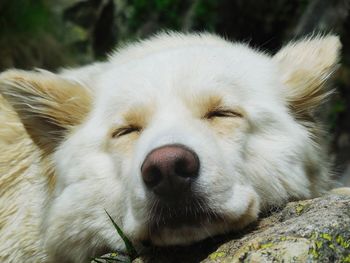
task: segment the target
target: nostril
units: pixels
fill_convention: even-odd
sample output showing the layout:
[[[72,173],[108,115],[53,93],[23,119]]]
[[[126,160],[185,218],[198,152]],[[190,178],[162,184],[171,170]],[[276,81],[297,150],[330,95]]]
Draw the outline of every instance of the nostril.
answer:
[[[174,171],[176,175],[184,177],[187,177],[187,172],[188,174],[187,168],[187,164],[186,160],[182,159],[178,159],[178,161],[177,159],[174,165]]]
[[[162,179],[162,173],[158,166],[154,165],[152,165],[150,166],[144,168],[146,169],[142,169],[142,172],[143,180],[148,187],[152,188],[158,184]]]
[[[176,160],[174,166],[174,171],[176,176],[178,176],[186,178],[193,178],[197,176],[198,174],[199,163],[194,156],[189,156],[189,158],[181,158]]]

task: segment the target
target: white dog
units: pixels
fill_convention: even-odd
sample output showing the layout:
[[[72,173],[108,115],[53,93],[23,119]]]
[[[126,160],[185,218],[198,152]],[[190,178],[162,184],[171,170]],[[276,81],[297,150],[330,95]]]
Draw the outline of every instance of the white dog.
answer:
[[[127,46],[117,51],[105,62],[56,74],[45,71],[32,71],[10,70],[0,75],[0,162],[0,262],[86,262],[89,257],[111,250],[125,249],[104,210],[108,211],[130,240],[136,244],[145,241],[161,246],[192,243],[210,236],[237,230],[257,219],[259,212],[291,200],[315,197],[327,191],[331,185],[329,168],[315,112],[330,92],[323,86],[335,70],[341,44],[336,36],[318,36],[289,44],[272,57],[242,44],[230,42],[210,34],[189,35],[172,33],[159,35],[148,40]]]

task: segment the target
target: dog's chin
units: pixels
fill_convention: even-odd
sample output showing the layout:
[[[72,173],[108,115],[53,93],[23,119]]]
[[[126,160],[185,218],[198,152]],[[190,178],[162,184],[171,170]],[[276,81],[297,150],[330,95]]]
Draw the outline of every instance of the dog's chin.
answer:
[[[152,245],[159,246],[183,246],[191,244],[205,239],[211,237],[230,232],[235,229],[234,225],[229,224],[228,222],[216,220],[215,222],[205,222],[199,223],[195,225],[181,225],[177,227],[171,226],[170,227],[164,226],[160,227],[156,230],[150,235],[150,241]]]
[[[180,216],[174,215],[171,217],[164,217],[157,221],[150,222],[148,229],[150,243],[156,246],[184,246],[212,237],[238,230],[243,228],[256,219],[255,215],[252,217],[247,214],[243,215],[240,217],[233,216],[232,213],[217,213],[209,212],[207,213],[200,213],[190,216]]]

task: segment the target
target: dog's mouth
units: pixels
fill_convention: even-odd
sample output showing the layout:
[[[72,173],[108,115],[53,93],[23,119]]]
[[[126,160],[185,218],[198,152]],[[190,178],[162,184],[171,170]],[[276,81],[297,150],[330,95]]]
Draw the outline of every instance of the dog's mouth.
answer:
[[[173,245],[182,245],[203,239],[209,236],[215,235],[219,232],[225,232],[227,223],[223,215],[216,212],[208,206],[203,198],[193,198],[190,200],[182,200],[182,202],[177,204],[170,204],[155,200],[152,205],[150,211],[148,223],[148,231],[149,241],[153,244],[162,246]]]
[[[190,200],[184,200],[179,204],[174,204],[164,203],[160,201],[156,201],[154,202],[150,211],[149,225],[152,233],[164,227],[169,228],[178,228],[184,226],[197,226],[204,222],[211,223],[222,220],[222,217],[208,206],[205,201],[201,198],[194,198]]]

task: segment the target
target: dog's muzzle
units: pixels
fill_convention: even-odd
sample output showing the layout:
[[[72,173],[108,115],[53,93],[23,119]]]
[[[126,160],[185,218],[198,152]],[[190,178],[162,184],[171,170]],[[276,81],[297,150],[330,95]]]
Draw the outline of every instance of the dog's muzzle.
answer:
[[[200,163],[198,156],[194,151],[183,145],[176,144],[172,144],[156,148],[147,155],[142,165],[141,170],[142,178],[148,192],[149,198],[148,202],[149,206],[149,226],[152,232],[159,231],[162,227],[175,228],[183,226],[196,225],[202,221],[217,217],[217,215],[210,210],[204,197],[198,189],[197,181],[199,177]]]

